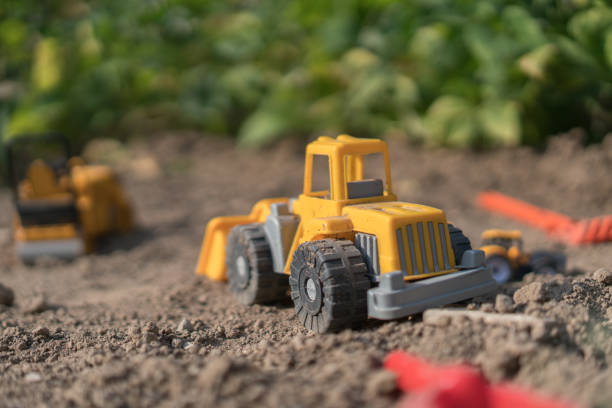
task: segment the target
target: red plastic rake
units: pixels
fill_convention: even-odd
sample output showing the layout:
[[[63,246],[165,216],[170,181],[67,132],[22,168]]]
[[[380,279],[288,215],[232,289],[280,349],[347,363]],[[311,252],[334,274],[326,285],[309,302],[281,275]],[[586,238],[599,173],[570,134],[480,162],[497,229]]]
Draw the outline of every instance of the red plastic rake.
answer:
[[[576,245],[612,241],[612,215],[603,216],[577,221],[565,215],[546,209],[541,208],[525,202],[493,191],[479,193],[476,203],[481,207],[495,213],[500,214],[543,230],[549,234],[552,238],[572,245]]]
[[[467,365],[456,365],[440,366],[432,364],[401,351],[394,351],[387,356],[384,363],[386,369],[397,374],[398,387],[404,391],[410,393],[400,404],[400,408],[576,408],[576,406],[569,404],[522,389],[510,384],[491,385],[478,371]]]

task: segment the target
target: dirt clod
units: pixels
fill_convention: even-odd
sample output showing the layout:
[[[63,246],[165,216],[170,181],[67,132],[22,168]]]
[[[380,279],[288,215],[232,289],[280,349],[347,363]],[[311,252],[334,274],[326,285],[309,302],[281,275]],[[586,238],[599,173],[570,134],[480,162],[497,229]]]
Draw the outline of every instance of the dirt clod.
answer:
[[[515,375],[520,370],[519,356],[506,350],[500,350],[500,353],[493,355],[482,355],[477,358],[477,360],[480,364],[482,370],[487,377],[496,382],[504,380]]]
[[[503,294],[499,294],[496,296],[495,303],[495,310],[500,313],[508,313],[512,311],[514,306],[514,304],[513,300],[510,296]]]
[[[372,374],[369,379],[366,385],[366,395],[380,395],[389,394],[393,392],[397,389],[397,378],[395,374],[385,370],[379,370]]]
[[[530,302],[543,302],[548,299],[549,295],[546,284],[542,282],[534,282],[522,287],[515,292],[513,296],[514,302],[518,304],[522,304]]]
[[[193,330],[193,326],[191,322],[187,319],[183,318],[180,322],[176,329],[179,331],[185,331],[190,332]]]
[[[49,329],[48,328],[43,326],[39,326],[31,333],[36,336],[45,337],[43,338],[49,337],[50,333]]]
[[[11,232],[9,228],[0,228],[0,247],[7,245],[10,242],[11,238]]]
[[[609,286],[612,285],[612,271],[608,269],[604,268],[601,268],[596,270],[593,274],[593,279],[594,279],[599,282]]]
[[[14,301],[14,293],[12,289],[1,284],[0,285],[0,305],[11,306],[13,305]]]
[[[49,305],[46,299],[43,295],[38,295],[31,298],[27,299],[25,303],[22,308],[24,313],[33,314],[37,313],[41,313],[49,309]]]

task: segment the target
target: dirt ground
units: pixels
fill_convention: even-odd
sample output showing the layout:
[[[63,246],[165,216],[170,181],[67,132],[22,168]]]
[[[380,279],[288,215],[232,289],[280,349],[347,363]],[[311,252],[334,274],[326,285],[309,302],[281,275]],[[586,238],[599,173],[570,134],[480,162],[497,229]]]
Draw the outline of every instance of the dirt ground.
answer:
[[[12,208],[8,191],[0,191],[0,283],[14,291],[15,306],[0,306],[0,407],[129,407],[256,406],[318,407],[393,406],[402,395],[394,387],[394,377],[380,368],[387,352],[400,348],[437,362],[470,362],[494,382],[508,380],[589,406],[612,406],[612,273],[612,243],[569,249],[552,242],[542,233],[475,208],[474,197],[481,189],[494,189],[579,218],[612,212],[612,135],[601,146],[580,147],[578,131],[555,139],[544,153],[521,148],[482,153],[422,149],[391,139],[391,161],[395,191],[402,200],[433,205],[445,209],[449,219],[478,244],[481,231],[489,227],[522,228],[527,249],[557,248],[568,255],[568,274],[551,277],[528,274],[523,281],[501,287],[498,295],[476,299],[463,307],[494,313],[504,311],[551,319],[553,324],[544,331],[456,319],[424,322],[421,315],[390,322],[370,321],[363,330],[326,335],[309,334],[295,318],[291,301],[273,305],[246,307],[235,302],[226,286],[193,274],[206,222],[215,215],[246,213],[258,198],[297,195],[302,188],[304,143],[290,140],[263,152],[235,150],[230,141],[189,135],[162,135],[149,141],[134,141],[126,151],[102,144],[90,150],[90,155],[116,164],[137,211],[139,229],[131,234],[100,242],[98,253],[67,263],[44,259],[31,268],[21,265],[14,256],[10,232]]]

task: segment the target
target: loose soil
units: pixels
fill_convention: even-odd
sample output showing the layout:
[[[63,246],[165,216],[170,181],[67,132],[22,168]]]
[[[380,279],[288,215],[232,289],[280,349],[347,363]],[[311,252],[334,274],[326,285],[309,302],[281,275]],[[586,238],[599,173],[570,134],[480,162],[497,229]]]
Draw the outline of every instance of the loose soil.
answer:
[[[14,306],[0,306],[0,407],[125,407],[260,406],[315,407],[393,406],[402,395],[395,389],[394,377],[380,368],[385,354],[399,348],[440,363],[470,362],[494,382],[509,381],[589,406],[612,406],[612,243],[568,249],[549,240],[543,233],[482,211],[473,205],[478,190],[495,189],[578,218],[612,213],[612,135],[601,145],[582,148],[578,132],[554,139],[544,153],[520,147],[483,153],[422,149],[391,139],[391,160],[395,190],[400,199],[445,208],[449,219],[478,244],[481,231],[489,227],[522,228],[527,249],[562,249],[568,256],[568,273],[556,276],[526,275],[523,281],[502,286],[497,295],[475,299],[459,308],[495,313],[521,313],[554,321],[545,331],[462,319],[423,320],[421,314],[393,322],[370,321],[362,330],[323,335],[309,334],[295,318],[291,302],[245,307],[234,300],[226,285],[193,274],[206,222],[215,215],[247,213],[254,202],[263,197],[296,196],[302,187],[304,142],[290,140],[262,152],[235,149],[230,141],[193,135],[163,135],[122,148],[112,143],[98,143],[89,149],[88,156],[115,164],[136,207],[139,229],[127,235],[103,240],[96,253],[68,263],[45,258],[32,267],[22,266],[15,257],[10,232],[12,205],[7,190],[0,192],[0,284],[0,300],[10,304],[8,287],[14,292]]]

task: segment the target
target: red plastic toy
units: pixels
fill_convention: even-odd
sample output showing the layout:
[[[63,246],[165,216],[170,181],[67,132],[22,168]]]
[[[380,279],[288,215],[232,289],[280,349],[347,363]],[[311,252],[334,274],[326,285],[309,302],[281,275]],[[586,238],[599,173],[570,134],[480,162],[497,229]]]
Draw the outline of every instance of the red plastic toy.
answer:
[[[402,390],[410,393],[400,404],[400,408],[553,408],[577,408],[576,405],[569,404],[522,389],[510,384],[504,383],[497,385],[492,385],[476,370],[472,367],[465,364],[441,366],[434,365],[404,352],[397,351],[389,354],[386,358],[384,364],[385,368],[397,374],[398,387]]]
[[[612,241],[612,215],[608,215],[589,219],[576,221],[565,215],[541,208],[525,202],[494,191],[480,193],[477,199],[477,204],[483,208],[546,231],[552,238],[572,245],[576,245]]]

